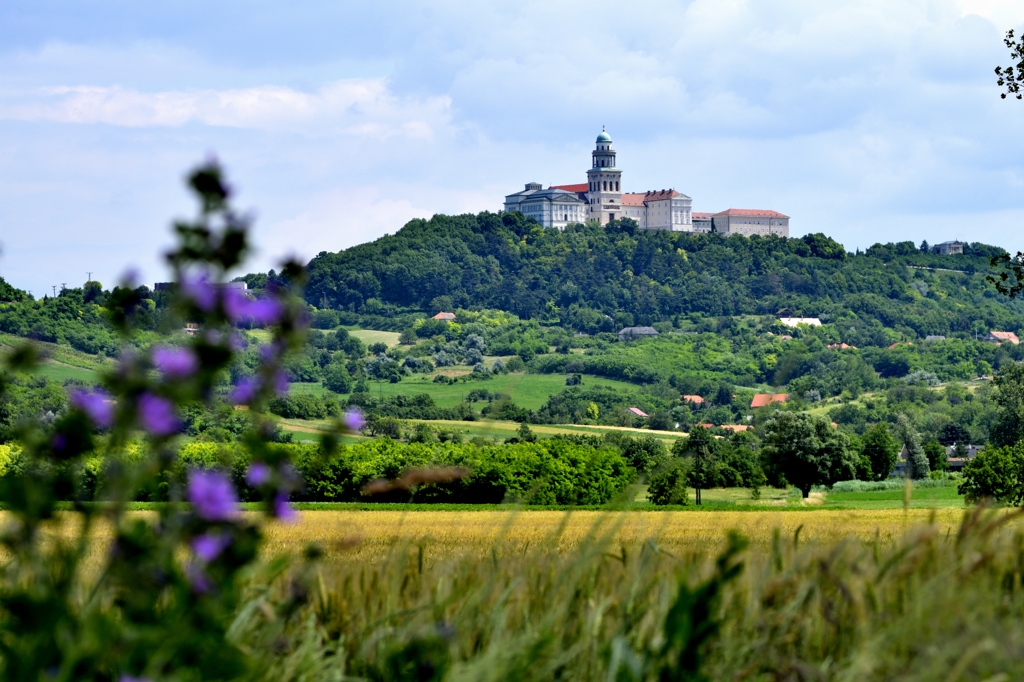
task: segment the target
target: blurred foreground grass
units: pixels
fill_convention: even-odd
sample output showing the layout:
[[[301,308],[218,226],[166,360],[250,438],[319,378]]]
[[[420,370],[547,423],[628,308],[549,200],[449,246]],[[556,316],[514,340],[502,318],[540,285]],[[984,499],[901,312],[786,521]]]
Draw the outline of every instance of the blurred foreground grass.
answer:
[[[323,548],[310,582],[300,583],[289,572],[254,576],[248,602],[238,613],[231,635],[244,644],[276,631],[279,643],[254,679],[483,680],[918,680],[1006,682],[1024,677],[1024,524],[1015,510],[817,510],[813,511],[719,512],[505,511],[302,511],[297,523],[265,526],[267,555],[300,554],[312,542]],[[749,546],[721,561],[730,529],[748,539]],[[742,566],[738,577],[726,568]]]

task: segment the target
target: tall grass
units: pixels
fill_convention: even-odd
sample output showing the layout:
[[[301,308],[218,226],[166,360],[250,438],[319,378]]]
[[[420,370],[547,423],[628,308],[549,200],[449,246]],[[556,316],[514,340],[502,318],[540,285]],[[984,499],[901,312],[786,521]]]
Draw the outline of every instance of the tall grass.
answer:
[[[999,680],[1024,679],[1024,535],[1016,521],[1021,514],[979,509],[969,512],[957,530],[931,523],[913,527],[896,542],[849,538],[821,544],[801,540],[801,527],[791,534],[777,533],[767,545],[745,548],[735,539],[716,555],[699,551],[671,553],[653,542],[621,543],[613,521],[596,523],[586,542],[571,551],[556,551],[558,530],[543,542],[516,552],[474,552],[430,562],[416,543],[402,544],[378,561],[332,560],[321,564],[289,614],[265,608],[295,591],[296,581],[255,583],[250,604],[240,615],[232,632],[241,641],[270,629],[280,633],[278,650],[265,652],[264,679],[481,680]]]

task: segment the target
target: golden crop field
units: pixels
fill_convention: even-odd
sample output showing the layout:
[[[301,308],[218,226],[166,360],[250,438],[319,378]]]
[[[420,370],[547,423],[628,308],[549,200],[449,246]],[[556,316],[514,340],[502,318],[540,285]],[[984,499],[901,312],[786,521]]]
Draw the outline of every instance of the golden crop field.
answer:
[[[737,530],[757,546],[768,546],[776,531],[788,542],[792,542],[799,527],[799,541],[832,544],[848,536],[891,545],[916,527],[934,521],[941,533],[954,532],[964,516],[964,510],[950,509],[926,510],[912,509],[906,514],[901,510],[840,510],[737,512],[725,511],[701,512],[517,511],[300,511],[300,520],[292,524],[272,523],[265,527],[267,553],[274,554],[297,552],[312,542],[324,547],[328,558],[366,560],[380,558],[397,548],[422,546],[425,559],[436,560],[468,553],[488,556],[491,552],[520,554],[533,549],[556,548],[564,552],[611,534],[613,546],[636,547],[650,540],[662,549],[675,554],[712,554],[724,543],[728,530]]]

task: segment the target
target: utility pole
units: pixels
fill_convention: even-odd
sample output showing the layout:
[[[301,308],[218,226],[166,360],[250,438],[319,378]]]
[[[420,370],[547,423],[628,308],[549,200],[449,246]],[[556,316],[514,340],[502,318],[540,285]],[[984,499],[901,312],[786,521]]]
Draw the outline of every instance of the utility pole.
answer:
[[[87,283],[91,282],[91,278],[92,272],[87,272],[88,278]]]
[[[53,295],[54,299],[56,296],[56,285],[52,285]]]
[[[61,287],[62,295],[66,288],[66,283],[61,283]]]

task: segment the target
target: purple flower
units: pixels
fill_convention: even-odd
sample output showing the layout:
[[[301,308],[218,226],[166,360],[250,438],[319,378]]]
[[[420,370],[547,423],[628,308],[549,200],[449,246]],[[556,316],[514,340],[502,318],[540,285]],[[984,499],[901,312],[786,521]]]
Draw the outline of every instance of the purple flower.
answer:
[[[237,323],[248,317],[247,313],[249,306],[250,300],[247,295],[238,289],[229,286],[222,289],[222,306],[227,317],[233,322]]]
[[[246,482],[252,487],[260,487],[269,481],[271,476],[271,470],[269,466],[262,462],[254,462],[250,466],[246,475]]]
[[[292,522],[298,519],[298,514],[288,501],[288,495],[281,493],[274,498],[274,516],[279,519],[285,522]]]
[[[163,436],[169,435],[177,431],[180,425],[175,413],[173,404],[168,400],[150,393],[145,393],[138,399],[138,412],[140,421],[144,429],[152,435]]]
[[[254,398],[259,389],[259,383],[257,379],[253,377],[246,377],[241,379],[230,395],[231,402],[238,404],[243,404],[251,402]]]
[[[152,682],[149,678],[129,676],[127,675],[122,675],[117,682]]]
[[[209,278],[204,272],[196,276],[184,275],[181,282],[181,289],[187,297],[191,299],[196,306],[201,310],[205,312],[209,312],[214,308],[216,301],[216,292],[209,282]]]
[[[114,417],[114,409],[112,397],[100,390],[92,392],[77,389],[71,392],[71,401],[74,406],[82,411],[100,428],[108,428],[112,425]]]
[[[214,560],[232,542],[229,536],[217,533],[207,533],[193,539],[191,544],[193,551],[198,559],[204,563],[208,563]]]
[[[253,301],[248,305],[247,316],[252,319],[255,324],[260,325],[270,325],[276,323],[280,318],[283,312],[282,306],[276,299],[270,298],[264,298]]]
[[[174,349],[161,346],[157,346],[152,353],[154,364],[166,377],[182,379],[189,377],[199,369],[199,362],[193,351],[187,348],[180,348]]]
[[[185,570],[186,576],[191,584],[193,591],[199,594],[207,594],[212,588],[212,583],[206,573],[202,566],[194,562],[191,562],[186,565]]]
[[[238,501],[234,488],[226,475],[217,471],[193,470],[190,474],[187,487],[187,496],[199,516],[208,521],[217,521],[229,519],[236,512]]]
[[[279,397],[286,395],[289,391],[288,377],[286,372],[279,370],[274,374],[274,381],[275,391]]]
[[[357,408],[351,408],[344,414],[344,423],[349,430],[353,432],[360,432],[365,425],[365,419],[361,411]]]

